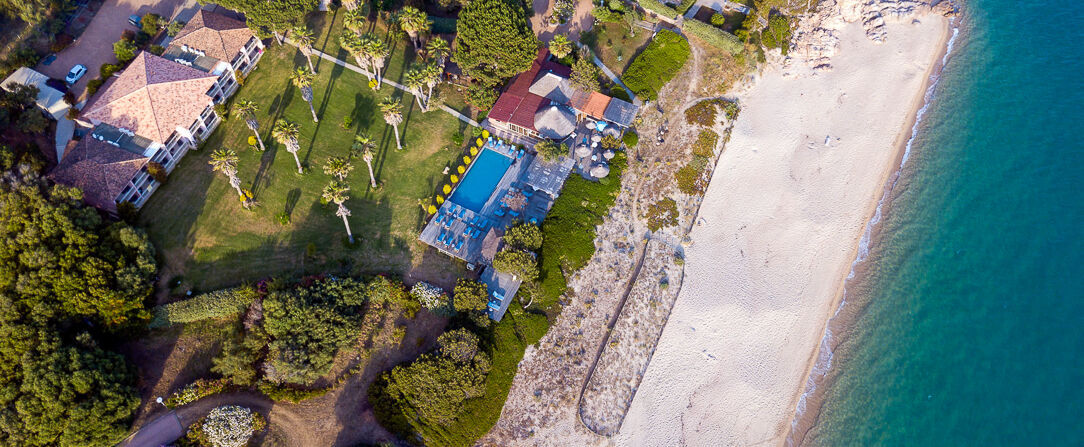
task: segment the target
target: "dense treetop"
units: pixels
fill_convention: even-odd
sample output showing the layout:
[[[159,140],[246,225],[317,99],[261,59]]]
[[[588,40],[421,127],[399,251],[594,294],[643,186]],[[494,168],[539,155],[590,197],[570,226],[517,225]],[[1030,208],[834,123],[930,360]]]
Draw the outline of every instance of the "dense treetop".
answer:
[[[317,8],[317,0],[218,0],[214,3],[227,8],[244,13],[246,17],[248,26],[262,36],[266,37],[274,32],[283,33],[303,23],[306,15]]]
[[[453,59],[465,73],[485,84],[495,84],[528,69],[536,56],[540,43],[528,26],[527,17],[521,5],[509,0],[472,0],[459,14]]]
[[[122,223],[110,223],[103,220],[96,210],[83,204],[79,190],[60,186],[49,187],[39,175],[27,169],[5,175],[0,181],[0,294],[7,296],[23,311],[55,318],[86,317],[109,328],[145,321],[149,316],[142,302],[150,295],[155,271],[154,251],[143,232]]]

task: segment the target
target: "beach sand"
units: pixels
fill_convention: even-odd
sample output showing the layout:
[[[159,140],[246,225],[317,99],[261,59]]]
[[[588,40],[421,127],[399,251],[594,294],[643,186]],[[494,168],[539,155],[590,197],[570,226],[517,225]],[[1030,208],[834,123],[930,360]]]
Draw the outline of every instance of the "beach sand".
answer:
[[[863,230],[884,190],[886,179],[895,171],[931,69],[942,53],[948,33],[947,19],[933,13],[886,25],[887,39],[883,44],[869,40],[860,22],[843,25],[838,32],[839,48],[831,58],[832,70],[814,72],[805,64],[770,68],[739,97],[742,110],[699,212],[704,221],[692,231],[682,289],[654,355],[619,433],[613,439],[618,445],[783,445],[829,318],[836,309]]]

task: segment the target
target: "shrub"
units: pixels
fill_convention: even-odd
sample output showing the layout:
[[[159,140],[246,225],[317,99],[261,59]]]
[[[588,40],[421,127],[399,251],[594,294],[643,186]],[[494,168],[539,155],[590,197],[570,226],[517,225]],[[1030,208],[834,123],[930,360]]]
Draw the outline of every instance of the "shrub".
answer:
[[[199,430],[212,447],[245,447],[256,430],[254,413],[249,408],[233,405],[214,408],[199,424]]]
[[[340,127],[345,130],[348,130],[352,128],[354,119],[352,115],[347,115],[345,116],[344,116],[341,124]]]
[[[276,215],[276,219],[279,223],[281,225],[285,226],[291,224],[291,215],[284,211],[277,213]]]
[[[646,10],[650,11],[656,14],[656,15],[673,19],[679,15],[678,11],[656,0],[638,0],[637,3]]]
[[[622,141],[627,148],[634,148],[638,143],[638,135],[634,130],[628,129],[622,137]]]
[[[717,99],[709,99],[701,101],[685,110],[684,114],[687,123],[697,125],[709,127],[715,125],[718,109],[717,105],[723,100]]]
[[[120,63],[125,64],[135,58],[136,51],[139,49],[137,47],[131,40],[123,39],[122,40],[115,42],[113,46],[115,57]]]
[[[705,175],[705,171],[703,167],[697,165],[704,165],[703,161],[693,159],[694,161],[678,170],[675,174],[676,179],[679,190],[690,195],[702,195],[706,189],[708,183]]]
[[[726,32],[698,20],[687,20],[683,22],[683,30],[701,39],[706,43],[715,47],[733,54],[739,54],[743,49],[743,45],[737,36]]]
[[[607,6],[596,6],[591,13],[593,16],[601,22],[614,23],[623,21],[624,17],[624,13],[621,11],[616,11],[612,10]]]
[[[224,379],[213,380],[199,379],[181,389],[171,394],[168,398],[163,401],[164,405],[171,409],[191,403],[208,396],[221,393],[227,390],[228,382]]]
[[[147,171],[148,175],[156,181],[160,183],[165,183],[168,175],[164,166],[157,162],[152,162],[147,163]]]
[[[718,27],[724,27],[726,20],[726,16],[719,13],[715,13],[710,17],[710,21],[711,25]]]
[[[103,79],[99,78],[88,81],[87,86],[87,91],[88,95],[92,95],[96,93],[105,82]]]
[[[184,21],[173,21],[168,25],[167,30],[167,35],[171,37],[176,36],[179,32],[184,27],[185,23]]]
[[[657,99],[659,89],[669,82],[682,67],[690,54],[690,48],[688,42],[680,35],[672,31],[664,29],[659,31],[652,41],[630,65],[623,78],[626,86],[638,96],[647,100]]]
[[[701,131],[693,145],[692,149],[694,156],[709,158],[714,155],[714,149],[718,139],[718,135],[714,131],[705,129]]]
[[[243,286],[235,288],[219,290],[200,295],[193,298],[154,307],[154,317],[149,326],[153,328],[160,327],[181,323],[188,323],[213,318],[221,318],[239,313],[246,309],[256,298],[256,289],[250,286]]]
[[[218,103],[213,106],[215,112],[221,119],[226,120],[229,112],[229,108],[223,103]]]
[[[454,315],[455,311],[452,305],[450,297],[440,287],[424,282],[417,282],[411,289],[410,294],[415,299],[424,307],[428,309],[435,314],[440,316],[447,317]]]
[[[788,50],[792,33],[789,19],[782,15],[777,14],[770,17],[768,23],[768,27],[762,32],[762,39],[765,46],[769,48],[780,48],[783,55],[786,55]]]
[[[535,145],[535,149],[545,160],[550,161],[557,160],[560,156],[567,155],[569,149],[567,145],[562,143],[558,143],[551,140],[543,140]]]
[[[144,15],[141,19],[141,27],[143,32],[150,36],[154,36],[159,30],[161,26],[162,17],[154,13],[150,13]]]
[[[611,135],[607,135],[602,138],[600,142],[600,146],[605,149],[618,149],[621,144],[621,140]]]
[[[456,34],[457,20],[455,17],[444,17],[428,16],[429,20],[432,22],[430,30],[431,34]]]
[[[678,211],[676,201],[671,198],[664,198],[648,206],[644,213],[647,220],[648,229],[653,232],[666,227],[677,225]]]
[[[622,87],[618,85],[614,84],[611,88],[609,92],[611,97],[623,100],[627,102],[631,102],[631,99],[627,91]]]
[[[164,53],[165,49],[166,48],[160,45],[154,44],[149,47],[149,51],[153,54],[160,56]]]
[[[280,385],[269,382],[260,382],[257,387],[259,391],[272,400],[278,402],[284,402],[299,403],[305,400],[321,396],[327,393],[331,387],[309,389],[305,389],[284,385]]]
[[[99,77],[106,80],[122,68],[120,65],[110,64],[101,64],[99,71]]]

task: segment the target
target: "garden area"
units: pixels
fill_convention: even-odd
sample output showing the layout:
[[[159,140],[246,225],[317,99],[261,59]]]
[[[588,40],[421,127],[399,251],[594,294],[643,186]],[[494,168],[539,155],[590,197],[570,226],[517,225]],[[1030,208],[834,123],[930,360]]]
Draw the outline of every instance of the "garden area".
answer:
[[[599,58],[604,64],[618,75],[622,76],[633,60],[651,39],[651,31],[633,26],[623,22],[617,23],[603,23],[597,24],[588,32],[581,33],[580,42],[589,47]],[[635,32],[630,35],[630,30]]]
[[[235,107],[200,150],[190,151],[142,210],[139,218],[158,250],[164,279],[168,279],[171,294],[218,289],[261,277],[334,271],[350,274],[383,272],[405,274],[422,262],[425,247],[416,241],[425,216],[419,200],[431,198],[445,169],[459,157],[459,150],[445,148],[452,134],[462,131],[465,124],[440,110],[422,114],[412,97],[386,85],[376,93],[369,88],[366,77],[324,60],[313,59],[318,71],[312,83],[314,110],[321,120],[314,124],[308,105],[290,79],[295,67],[307,65],[304,58],[294,47],[270,44],[259,64],[232,99],[234,104],[243,99],[254,102],[260,109],[254,113],[266,151],[250,145],[252,133]],[[370,187],[366,164],[354,159],[354,172],[344,180],[351,190],[344,204],[351,212],[349,221],[357,242],[348,245],[342,220],[336,216],[336,207],[323,201],[321,191],[332,178],[321,169],[330,157],[348,157],[357,135],[369,135],[374,142],[372,168],[379,187]],[[245,209],[225,176],[215,173],[209,163],[213,151],[225,148],[237,152],[237,174],[256,205]],[[290,153],[271,134],[277,120],[286,120],[299,124],[297,157],[306,170],[300,175]],[[398,126],[404,150],[397,150],[392,127],[386,124],[378,104],[387,97],[401,97],[403,122]],[[426,259],[424,278],[439,282],[453,277],[460,269],[448,258],[435,255]],[[388,70],[403,57],[410,43],[399,42]]]

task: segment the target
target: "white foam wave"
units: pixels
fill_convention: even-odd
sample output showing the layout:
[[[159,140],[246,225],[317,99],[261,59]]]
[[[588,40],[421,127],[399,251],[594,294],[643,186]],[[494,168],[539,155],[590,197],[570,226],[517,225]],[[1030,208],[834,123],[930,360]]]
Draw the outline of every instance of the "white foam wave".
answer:
[[[922,106],[916,111],[915,120],[900,163],[893,175],[890,184],[878,203],[874,214],[866,224],[858,245],[857,253],[846,279],[840,303],[826,325],[824,335],[819,346],[818,356],[806,382],[804,393],[800,396],[791,425],[791,432],[786,441],[786,445],[790,447],[795,444],[795,430],[807,407],[807,400],[816,392],[819,381],[825,377],[831,368],[833,358],[831,325],[847,303],[847,283],[856,276],[857,267],[867,259],[872,241],[873,229],[882,221],[882,209],[899,179],[903,168],[909,159],[913,143],[917,137],[923,118],[934,98],[936,89],[943,71],[953,51],[959,31],[955,18],[949,18],[953,33],[946,44],[946,50],[939,67],[931,73],[929,85],[924,93]]]

